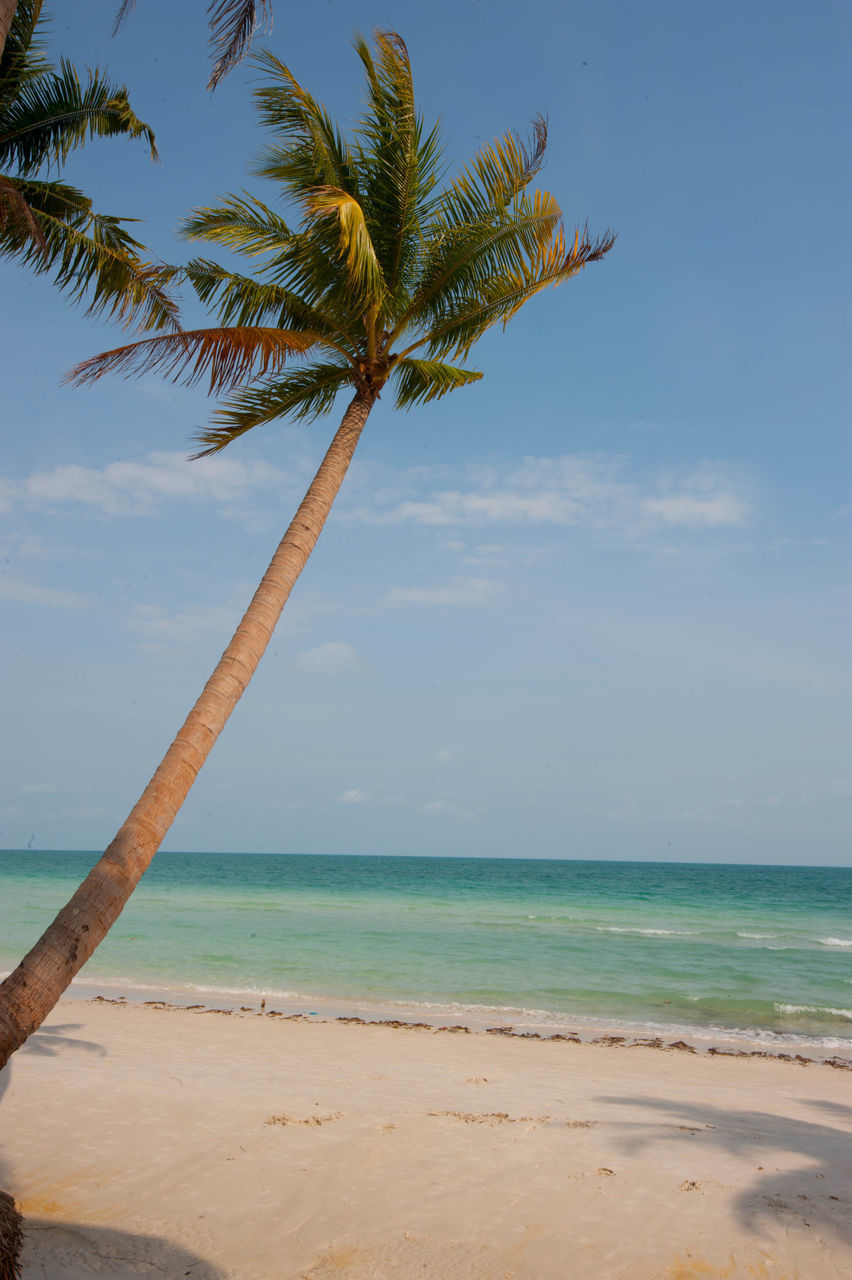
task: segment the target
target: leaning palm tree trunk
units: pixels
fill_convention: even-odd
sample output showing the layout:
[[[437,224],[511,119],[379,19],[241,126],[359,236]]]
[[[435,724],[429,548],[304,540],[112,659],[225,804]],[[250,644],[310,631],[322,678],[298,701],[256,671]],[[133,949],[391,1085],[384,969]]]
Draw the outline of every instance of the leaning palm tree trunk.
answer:
[[[206,758],[250,680],[266,648],[282,610],[321,533],[375,399],[375,392],[359,390],[349,405],[340,426],[296,514],[282,540],[232,640],[141,797],[103,856],[21,964],[0,986],[0,1068],[42,1022],[116,920],[164,838]]]
[[[17,0],[0,0],[0,57],[2,57],[8,33],[17,8]]]

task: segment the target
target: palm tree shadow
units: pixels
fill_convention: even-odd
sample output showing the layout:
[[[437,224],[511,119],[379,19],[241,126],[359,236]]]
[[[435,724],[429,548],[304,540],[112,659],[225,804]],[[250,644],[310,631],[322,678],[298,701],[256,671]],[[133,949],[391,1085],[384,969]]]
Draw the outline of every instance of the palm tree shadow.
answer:
[[[95,1042],[73,1037],[70,1033],[78,1029],[81,1024],[68,1023],[58,1025],[54,1024],[47,1028],[43,1027],[31,1035],[18,1052],[24,1054],[30,1053],[45,1056],[54,1056],[68,1050],[78,1050],[101,1057],[106,1056],[107,1051],[103,1046]]]
[[[130,1275],[161,1275],[176,1280],[181,1277],[189,1277],[193,1280],[228,1280],[226,1273],[199,1255],[163,1238],[84,1224],[35,1219],[26,1221],[22,1259],[24,1280],[81,1280],[86,1275],[95,1280],[126,1280]]]
[[[760,1237],[769,1225],[818,1227],[847,1244],[852,1244],[852,1205],[849,1194],[849,1129],[755,1110],[736,1110],[669,1099],[626,1097],[599,1097],[602,1102],[643,1107],[672,1116],[673,1122],[661,1124],[658,1119],[629,1122],[621,1127],[629,1132],[621,1142],[624,1150],[633,1154],[655,1142],[668,1141],[714,1146],[749,1160],[760,1174],[735,1200],[734,1209],[741,1223],[751,1233]],[[789,1152],[804,1158],[802,1164],[793,1169],[781,1170],[760,1167]],[[848,1120],[852,1109],[841,1104],[806,1100],[806,1104]]]

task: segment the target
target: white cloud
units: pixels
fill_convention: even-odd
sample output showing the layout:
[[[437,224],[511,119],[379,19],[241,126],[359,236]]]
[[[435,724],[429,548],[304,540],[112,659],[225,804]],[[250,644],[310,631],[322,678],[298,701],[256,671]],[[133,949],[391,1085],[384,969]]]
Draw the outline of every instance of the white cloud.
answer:
[[[353,788],[342,793],[336,797],[336,802],[349,804],[358,803],[365,803],[372,799],[371,793],[363,788]]]
[[[33,473],[14,487],[5,482],[0,497],[8,502],[15,496],[39,504],[79,503],[93,506],[110,515],[150,513],[164,500],[190,500],[232,503],[244,500],[250,492],[259,488],[282,485],[288,479],[283,472],[265,463],[217,456],[190,461],[181,452],[151,452],[144,461],[117,461],[98,469],[73,464]]]
[[[352,645],[342,642],[326,642],[304,652],[297,659],[298,666],[307,672],[326,674],[335,674],[358,669],[361,664],[358,654]]]
[[[669,525],[683,525],[692,527],[709,526],[737,526],[745,523],[748,513],[747,505],[739,498],[731,494],[719,494],[709,497],[686,494],[657,498],[646,498],[642,504],[642,510],[647,515]]]
[[[489,579],[472,577],[463,579],[458,578],[443,586],[425,587],[397,587],[390,589],[383,601],[388,605],[419,604],[437,606],[482,606],[490,604],[502,589],[501,584]]]
[[[526,457],[520,465],[467,468],[466,483],[414,496],[411,487],[421,488],[432,477],[420,476],[415,486],[409,475],[395,491],[389,486],[367,506],[350,513],[349,517],[384,524],[410,523],[434,527],[484,526],[489,524],[578,526],[613,530],[632,535],[656,525],[698,528],[739,525],[746,521],[750,508],[725,470],[706,463],[686,475],[631,476],[628,458],[600,453],[584,455],[564,455],[551,458]],[[489,547],[483,554],[495,554],[498,549]],[[407,495],[400,501],[400,489]]]
[[[239,607],[235,605],[225,605],[191,608],[170,613],[164,608],[153,605],[136,605],[126,625],[150,642],[161,645],[179,645],[193,642],[201,636],[213,632],[220,634],[223,648],[236,628],[240,615]]]
[[[0,574],[0,597],[22,603],[64,608],[76,608],[85,607],[90,603],[86,598],[76,593],[45,587],[29,582],[11,579]]]
[[[457,750],[450,748],[445,748],[436,752],[435,759],[440,763],[450,763],[457,757]]]

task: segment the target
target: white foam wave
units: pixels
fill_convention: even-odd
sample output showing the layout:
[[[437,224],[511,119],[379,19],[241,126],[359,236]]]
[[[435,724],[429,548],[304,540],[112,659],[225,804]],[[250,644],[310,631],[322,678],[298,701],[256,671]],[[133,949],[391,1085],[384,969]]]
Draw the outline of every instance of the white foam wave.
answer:
[[[848,1010],[839,1008],[807,1005],[800,1005],[775,1003],[774,1006],[777,1012],[786,1014],[809,1013],[822,1013],[845,1018],[852,1020],[852,1010]]]
[[[825,946],[845,948],[852,948],[852,939],[844,939],[833,937],[817,938],[818,942]]]
[[[636,934],[646,936],[694,936],[694,931],[653,928],[610,926],[596,926],[596,930],[600,932],[609,932],[621,934]]]
[[[743,938],[761,940],[770,940],[778,937],[780,935],[769,933],[765,933],[745,931],[737,931],[737,936]]]

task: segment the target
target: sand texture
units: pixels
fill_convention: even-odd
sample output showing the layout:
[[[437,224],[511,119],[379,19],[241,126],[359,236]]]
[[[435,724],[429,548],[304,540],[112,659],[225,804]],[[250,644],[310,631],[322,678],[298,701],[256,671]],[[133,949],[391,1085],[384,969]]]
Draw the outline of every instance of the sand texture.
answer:
[[[823,1065],[703,1056],[685,1052],[275,1018],[67,1000],[0,1077],[0,1185],[17,1197],[26,1218],[25,1280],[124,1280],[128,1277],[191,1277],[195,1280],[703,1280],[847,1280],[852,1272],[852,1074]]]

